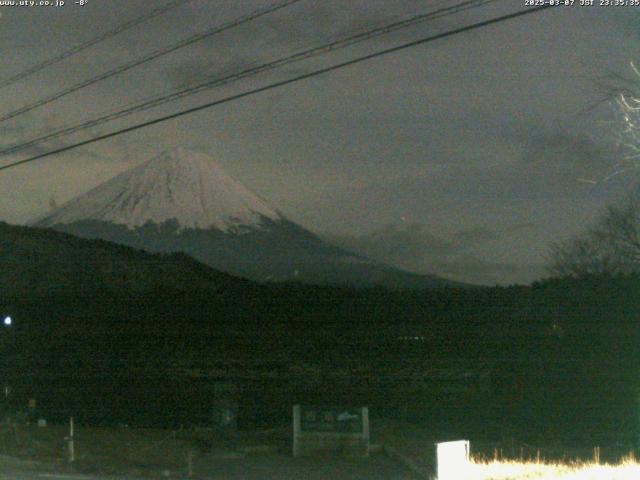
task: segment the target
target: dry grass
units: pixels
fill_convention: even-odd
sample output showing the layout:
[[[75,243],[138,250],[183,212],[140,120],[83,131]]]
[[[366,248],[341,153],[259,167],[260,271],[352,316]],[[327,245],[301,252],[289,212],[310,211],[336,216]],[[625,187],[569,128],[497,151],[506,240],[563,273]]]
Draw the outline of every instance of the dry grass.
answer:
[[[602,465],[586,462],[564,463],[528,462],[508,461],[474,461],[470,466],[467,475],[463,477],[469,480],[549,480],[553,479],[572,480],[640,480],[640,463],[631,458],[629,458],[616,465]]]

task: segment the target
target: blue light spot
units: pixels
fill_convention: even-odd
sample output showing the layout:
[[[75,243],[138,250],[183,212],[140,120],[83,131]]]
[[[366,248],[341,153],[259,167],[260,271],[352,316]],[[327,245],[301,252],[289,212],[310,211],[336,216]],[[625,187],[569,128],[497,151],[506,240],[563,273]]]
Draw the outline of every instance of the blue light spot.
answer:
[[[10,326],[12,323],[12,318],[10,316],[6,316],[8,317],[5,317],[4,322],[3,322],[5,326]]]

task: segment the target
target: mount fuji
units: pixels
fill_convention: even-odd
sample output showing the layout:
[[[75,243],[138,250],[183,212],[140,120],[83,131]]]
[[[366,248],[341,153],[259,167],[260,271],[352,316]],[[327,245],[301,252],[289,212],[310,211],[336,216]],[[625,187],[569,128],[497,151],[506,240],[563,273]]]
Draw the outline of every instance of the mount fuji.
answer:
[[[291,221],[226,173],[216,161],[207,155],[180,148],[175,148],[118,175],[33,222],[33,226],[51,228],[85,238],[98,238],[153,252],[185,252],[200,261],[219,270],[259,281],[298,281],[307,283],[358,286],[378,285],[401,288],[415,288],[445,286],[453,283],[435,276],[413,274],[382,264],[327,243],[311,232]]]

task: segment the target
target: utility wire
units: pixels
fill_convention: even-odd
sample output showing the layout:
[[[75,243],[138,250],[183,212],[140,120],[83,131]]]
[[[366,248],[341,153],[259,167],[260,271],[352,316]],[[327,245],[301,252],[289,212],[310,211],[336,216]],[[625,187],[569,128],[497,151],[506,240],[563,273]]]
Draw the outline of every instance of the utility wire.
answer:
[[[0,122],[3,122],[55,101],[77,91],[151,61],[185,47],[215,35],[296,3],[303,0],[286,0],[258,10],[213,28],[189,37],[175,44],[162,48],[142,57],[121,65],[113,69],[92,78],[83,81],[56,93],[13,111],[0,116]]]
[[[121,33],[167,12],[193,0],[174,0],[160,7],[159,7],[144,15],[135,18],[110,30],[99,36],[84,43],[79,44],[61,53],[33,66],[26,69],[6,79],[0,81],[0,88],[3,88],[23,80],[36,73],[46,68],[62,61],[91,47],[109,39]]]
[[[57,138],[100,125],[110,121],[153,108],[169,102],[207,90],[224,85],[296,62],[304,60],[350,46],[384,34],[463,11],[478,7],[501,0],[468,0],[452,6],[443,8],[369,30],[313,48],[226,76],[208,81],[168,94],[151,97],[139,103],[94,119],[76,124],[27,141],[10,145],[0,150],[0,155],[10,154],[49,140]]]
[[[322,68],[285,80],[280,81],[198,106],[131,126],[51,151],[37,155],[9,164],[0,167],[1,171],[83,146],[137,130],[209,108],[294,83],[343,68],[406,49],[488,26],[542,11],[554,6],[547,4],[479,22],[431,36],[426,37],[340,63],[327,67]]]

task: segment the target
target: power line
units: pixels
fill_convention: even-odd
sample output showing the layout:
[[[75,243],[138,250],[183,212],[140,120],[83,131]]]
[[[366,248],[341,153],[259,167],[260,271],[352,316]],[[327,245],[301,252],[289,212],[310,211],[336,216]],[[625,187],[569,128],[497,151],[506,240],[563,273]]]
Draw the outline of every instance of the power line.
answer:
[[[0,89],[18,82],[46,68],[62,61],[76,54],[111,38],[121,33],[169,11],[193,0],[175,0],[157,8],[146,14],[133,19],[110,30],[99,36],[84,43],[79,44],[61,53],[16,74],[0,82]]]
[[[61,91],[30,104],[8,113],[0,116],[0,122],[3,122],[55,101],[77,91],[146,63],[217,34],[253,20],[301,1],[303,0],[285,0],[267,7],[260,9],[219,26],[191,36],[177,43],[155,51],[142,57],[121,65],[113,69],[91,78],[78,83]]]
[[[150,126],[219,105],[294,83],[343,68],[416,46],[481,28],[545,10],[554,5],[544,5],[516,12],[451,30],[431,36],[426,37],[397,46],[389,48],[334,65],[320,69],[285,80],[280,81],[198,106],[131,126],[67,146],[6,165],[0,167],[0,171],[67,151]]]
[[[6,147],[0,150],[0,155],[10,154],[51,139],[58,138],[136,113],[144,111],[172,101],[210,89],[224,85],[296,62],[304,60],[356,44],[372,38],[427,21],[433,20],[502,0],[467,0],[455,5],[430,12],[413,16],[406,19],[369,30],[285,57],[220,78],[213,79],[172,93],[151,97],[139,103],[88,121],[82,122],[24,142],[20,142]]]

